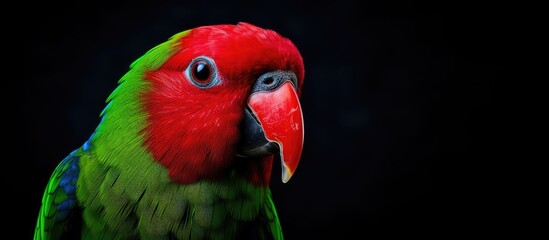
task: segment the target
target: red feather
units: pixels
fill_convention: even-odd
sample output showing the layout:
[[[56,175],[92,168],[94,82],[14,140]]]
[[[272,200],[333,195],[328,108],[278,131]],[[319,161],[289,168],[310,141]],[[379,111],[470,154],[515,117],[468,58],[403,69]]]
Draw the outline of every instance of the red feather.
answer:
[[[292,42],[275,32],[244,23],[237,25],[218,25],[195,28],[180,39],[179,50],[160,68],[145,75],[146,80],[150,81],[150,90],[144,94],[144,104],[148,119],[148,125],[145,129],[145,143],[155,159],[169,170],[170,176],[173,180],[183,184],[195,182],[201,179],[214,179],[223,177],[237,166],[245,166],[241,172],[252,182],[263,185],[268,184],[272,162],[272,156],[265,159],[255,159],[245,164],[235,164],[237,146],[240,139],[239,125],[242,120],[249,92],[256,79],[265,72],[277,70],[292,70],[298,77],[298,93],[303,83],[304,71],[302,57]],[[206,89],[201,89],[193,85],[186,77],[184,72],[191,60],[199,56],[207,56],[215,61],[221,81],[219,85]]]

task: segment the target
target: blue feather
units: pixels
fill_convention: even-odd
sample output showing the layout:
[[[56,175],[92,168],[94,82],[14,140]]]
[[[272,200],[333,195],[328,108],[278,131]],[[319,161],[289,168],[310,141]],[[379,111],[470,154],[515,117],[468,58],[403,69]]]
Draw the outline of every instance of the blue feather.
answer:
[[[76,152],[72,152],[61,164],[68,164],[68,166],[62,175],[59,184],[59,189],[63,191],[67,195],[67,199],[66,199],[56,206],[57,213],[56,220],[61,221],[65,220],[69,215],[73,208],[76,204],[76,184],[79,174],[79,169],[78,162],[80,158],[76,154]]]

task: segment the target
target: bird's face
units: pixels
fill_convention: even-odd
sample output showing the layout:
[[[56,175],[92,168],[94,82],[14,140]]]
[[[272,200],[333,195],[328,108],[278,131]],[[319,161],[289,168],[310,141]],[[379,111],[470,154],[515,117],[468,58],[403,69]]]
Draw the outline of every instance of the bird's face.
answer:
[[[249,24],[241,23],[237,25],[222,25],[201,27],[191,30],[177,41],[177,51],[158,69],[145,73],[145,79],[150,82],[150,90],[143,94],[144,104],[149,124],[145,129],[145,142],[156,160],[168,169],[172,179],[181,183],[190,183],[198,180],[219,177],[226,173],[236,161],[247,159],[253,161],[261,161],[272,158],[273,154],[279,154],[283,166],[282,181],[287,182],[297,167],[301,154],[303,143],[303,118],[298,98],[304,77],[303,61],[298,50],[291,41],[272,31],[259,28]]]

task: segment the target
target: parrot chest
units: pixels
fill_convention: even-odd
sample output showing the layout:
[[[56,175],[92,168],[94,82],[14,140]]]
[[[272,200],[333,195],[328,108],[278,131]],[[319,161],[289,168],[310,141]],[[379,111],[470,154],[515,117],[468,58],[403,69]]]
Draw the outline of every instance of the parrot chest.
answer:
[[[233,239],[241,230],[241,226],[253,224],[263,215],[262,210],[269,196],[268,188],[256,187],[240,179],[231,179],[213,182],[203,181],[192,184],[182,185],[169,181],[166,171],[150,169],[154,174],[149,173],[145,175],[122,169],[116,166],[109,166],[90,157],[82,157],[80,165],[83,170],[77,184],[78,188],[77,193],[78,200],[83,207],[83,235],[97,237],[115,239],[133,238],[138,236],[142,239],[172,238],[179,239]]]

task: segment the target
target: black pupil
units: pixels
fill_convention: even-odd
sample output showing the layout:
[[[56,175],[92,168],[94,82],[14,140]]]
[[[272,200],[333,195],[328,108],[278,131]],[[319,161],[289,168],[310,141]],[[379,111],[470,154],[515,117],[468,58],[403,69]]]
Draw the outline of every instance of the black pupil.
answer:
[[[196,80],[201,81],[205,81],[209,80],[210,75],[210,71],[209,67],[206,63],[202,62],[200,62],[196,64],[193,70],[193,74]]]

